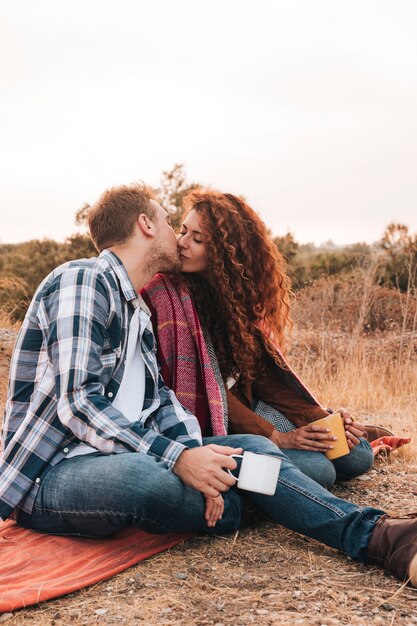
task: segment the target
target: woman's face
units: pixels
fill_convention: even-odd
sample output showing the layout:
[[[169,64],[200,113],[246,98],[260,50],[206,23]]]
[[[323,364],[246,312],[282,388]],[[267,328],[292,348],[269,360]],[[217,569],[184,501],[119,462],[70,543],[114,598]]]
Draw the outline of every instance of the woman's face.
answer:
[[[192,209],[182,224],[180,233],[178,236],[178,247],[182,271],[186,273],[204,273],[208,267],[207,255],[205,249],[201,227],[200,217],[195,210]]]

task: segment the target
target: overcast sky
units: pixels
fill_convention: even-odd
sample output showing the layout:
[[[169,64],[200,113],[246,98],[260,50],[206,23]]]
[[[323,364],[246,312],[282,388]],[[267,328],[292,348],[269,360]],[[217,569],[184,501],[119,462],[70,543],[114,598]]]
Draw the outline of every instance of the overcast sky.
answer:
[[[0,0],[0,171],[1,243],[46,237],[61,239],[75,231],[74,214],[85,202],[93,203],[105,187],[140,179],[157,186],[161,173],[178,161],[185,164],[189,179],[245,196],[276,235],[291,231],[300,242],[332,240],[337,243],[376,240],[390,221],[404,222],[417,231],[417,2],[413,0],[209,0]]]

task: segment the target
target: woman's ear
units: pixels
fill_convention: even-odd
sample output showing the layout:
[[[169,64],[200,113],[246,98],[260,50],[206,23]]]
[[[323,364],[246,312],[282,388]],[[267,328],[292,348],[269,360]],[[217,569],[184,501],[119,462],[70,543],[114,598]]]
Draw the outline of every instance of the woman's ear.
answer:
[[[156,233],[156,226],[154,222],[145,214],[140,214],[137,219],[137,223],[140,230],[146,237],[155,237]]]

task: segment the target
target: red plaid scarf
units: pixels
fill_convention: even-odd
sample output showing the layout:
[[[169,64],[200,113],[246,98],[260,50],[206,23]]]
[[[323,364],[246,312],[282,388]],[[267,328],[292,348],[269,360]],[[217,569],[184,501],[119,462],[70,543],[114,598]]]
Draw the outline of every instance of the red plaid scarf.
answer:
[[[209,354],[201,325],[189,292],[184,286],[175,284],[167,275],[158,274],[142,289],[141,294],[151,312],[154,331],[157,339],[157,356],[165,384],[174,391],[179,401],[197,417],[201,425],[203,434],[226,435],[227,431],[225,424],[227,417],[227,409],[224,396],[221,391],[221,382]]]

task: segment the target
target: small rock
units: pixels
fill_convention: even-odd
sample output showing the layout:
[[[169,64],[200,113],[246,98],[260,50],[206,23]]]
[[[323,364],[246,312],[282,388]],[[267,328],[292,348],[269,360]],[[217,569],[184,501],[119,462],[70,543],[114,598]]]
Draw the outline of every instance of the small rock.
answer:
[[[302,596],[302,592],[298,590],[292,592],[292,597],[295,598],[300,598]]]
[[[363,475],[358,477],[357,476],[358,480],[364,481],[368,481],[372,479],[372,477],[367,475]]]
[[[395,607],[392,605],[388,603],[385,603],[380,605],[383,610],[387,611],[391,611],[395,610]]]
[[[253,577],[249,574],[243,574],[241,577],[241,581],[246,582],[247,582],[251,581]]]
[[[13,613],[2,613],[4,614],[0,615],[0,622],[4,622],[8,620],[13,617]]]
[[[269,614],[269,610],[265,609],[256,609],[256,614],[261,615],[265,615]]]
[[[131,584],[135,583],[135,581],[136,583],[135,578],[130,578],[129,580],[128,578],[128,583]]]
[[[185,580],[188,578],[188,574],[185,572],[178,572],[173,574],[173,577],[178,580]]]
[[[103,615],[107,614],[108,610],[109,609],[102,608],[98,608],[100,609],[95,610],[95,614],[98,615]]]

